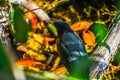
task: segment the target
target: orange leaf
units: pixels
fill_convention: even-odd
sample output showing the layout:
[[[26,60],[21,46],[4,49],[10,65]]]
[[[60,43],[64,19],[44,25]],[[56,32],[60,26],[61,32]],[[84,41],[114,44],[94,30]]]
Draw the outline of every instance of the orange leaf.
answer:
[[[82,29],[87,29],[91,26],[93,22],[85,21],[79,21],[81,22],[77,22],[70,27],[75,31],[84,30]]]
[[[94,33],[88,30],[84,30],[82,33],[82,36],[84,41],[86,45],[91,46],[95,46],[95,37]]]
[[[51,42],[55,40],[55,38],[49,37],[44,37],[44,45],[49,46],[49,42]]]
[[[41,70],[45,69],[45,64],[44,64],[40,62],[36,62],[33,60],[20,60],[15,63],[17,66],[30,67],[36,67],[40,69]]]
[[[20,60],[15,63],[17,66],[22,66],[31,67],[35,65],[35,61],[31,60]]]
[[[55,38],[49,37],[45,37],[45,40],[49,42],[51,42],[55,40]]]
[[[21,45],[17,47],[17,50],[20,51],[27,52],[28,50],[25,46]]]
[[[66,75],[65,74],[67,73],[67,69],[65,67],[61,67],[53,71],[53,73],[58,74]]]
[[[28,18],[30,21],[32,25],[33,32],[35,32],[37,27],[37,19],[35,14],[31,12],[29,12],[25,14],[25,18]]]
[[[40,23],[41,27],[45,28],[45,24],[42,20]]]

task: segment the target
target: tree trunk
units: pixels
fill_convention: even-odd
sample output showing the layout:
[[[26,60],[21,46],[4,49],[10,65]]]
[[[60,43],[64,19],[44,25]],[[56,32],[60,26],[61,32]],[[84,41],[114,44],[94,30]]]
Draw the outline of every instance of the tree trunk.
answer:
[[[98,47],[90,57],[92,61],[90,72],[90,75],[91,79],[98,79],[103,75],[104,71],[105,71],[109,68],[109,64],[114,58],[114,56],[117,50],[120,43],[120,12],[115,18],[114,22],[109,26],[111,27],[110,31],[109,31],[106,39],[104,43],[103,41],[104,45],[98,46]]]

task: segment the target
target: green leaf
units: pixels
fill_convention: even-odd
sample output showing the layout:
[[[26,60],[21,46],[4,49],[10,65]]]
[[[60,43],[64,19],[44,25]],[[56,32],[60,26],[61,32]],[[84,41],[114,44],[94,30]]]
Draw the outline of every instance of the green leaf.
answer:
[[[0,40],[0,80],[15,80],[14,77],[12,69],[11,59],[9,58],[11,57],[10,54],[11,56],[10,52],[7,51],[9,50],[4,47],[6,46],[2,44]]]
[[[11,15],[11,19],[13,20],[13,24],[14,34],[14,39],[16,43],[25,43],[27,41],[28,37],[28,32],[32,31],[32,29],[31,24],[27,23],[24,18],[24,13],[19,7],[19,5],[15,4],[13,4],[13,10],[14,8],[13,12],[14,11]]]
[[[116,9],[120,9],[120,0],[115,0],[115,6],[118,8]]]
[[[54,36],[57,36],[57,31],[56,27],[52,24],[49,23],[48,26],[48,28]]]
[[[98,44],[100,44],[104,39],[108,32],[108,30],[105,24],[95,23],[93,23],[93,24],[90,28],[91,31],[95,34],[96,38],[97,45]]]
[[[114,61],[112,62],[114,65],[118,65],[120,62],[120,49],[119,49],[114,57]]]

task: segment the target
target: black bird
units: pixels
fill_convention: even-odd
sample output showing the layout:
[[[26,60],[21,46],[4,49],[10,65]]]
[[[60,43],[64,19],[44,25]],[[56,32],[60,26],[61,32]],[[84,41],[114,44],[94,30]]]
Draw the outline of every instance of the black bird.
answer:
[[[58,20],[54,22],[54,24],[56,27],[58,32],[57,41],[57,46],[58,52],[60,56],[61,60],[64,64],[68,71],[70,76],[77,78],[81,80],[81,79],[84,80],[89,80],[89,69],[90,71],[89,66],[90,68],[89,63],[90,61],[88,56],[83,42],[80,37],[76,34],[75,33],[69,26],[67,23],[61,20]]]

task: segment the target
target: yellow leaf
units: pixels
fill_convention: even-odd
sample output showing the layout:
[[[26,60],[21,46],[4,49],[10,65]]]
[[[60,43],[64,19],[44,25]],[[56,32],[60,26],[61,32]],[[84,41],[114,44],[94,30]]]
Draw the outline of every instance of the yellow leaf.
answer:
[[[39,61],[45,61],[46,60],[46,56],[42,54],[40,54],[31,50],[28,50],[27,53],[30,57],[31,55],[31,59],[32,58]]]
[[[35,39],[33,38],[31,38],[27,40],[27,46],[28,48],[32,48],[35,42]]]
[[[51,69],[51,71],[55,70],[58,66],[60,62],[60,57],[57,57],[55,60],[55,61]]]
[[[44,40],[44,36],[43,36],[39,34],[33,34],[34,39],[42,44]]]

